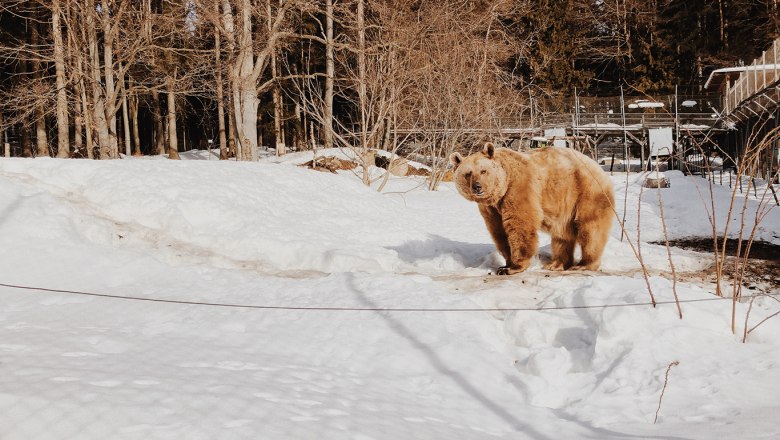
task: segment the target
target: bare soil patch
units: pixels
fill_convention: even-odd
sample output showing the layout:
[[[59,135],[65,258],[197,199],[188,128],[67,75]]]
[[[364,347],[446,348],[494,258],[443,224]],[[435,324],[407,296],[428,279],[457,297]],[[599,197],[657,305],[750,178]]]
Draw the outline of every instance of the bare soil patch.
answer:
[[[754,241],[751,246],[744,272],[742,283],[744,288],[761,292],[769,292],[780,289],[780,245],[761,241]],[[685,239],[670,240],[670,246],[708,254],[713,257],[713,267],[703,271],[681,275],[680,280],[715,282],[714,253],[713,239],[704,237],[690,237]],[[727,282],[732,282],[734,278],[737,251],[740,247],[740,254],[744,254],[747,242],[743,241],[741,249],[737,239],[726,239],[726,255],[724,267],[724,275]],[[665,245],[662,241],[653,244]],[[719,238],[719,243],[722,243],[722,238]]]

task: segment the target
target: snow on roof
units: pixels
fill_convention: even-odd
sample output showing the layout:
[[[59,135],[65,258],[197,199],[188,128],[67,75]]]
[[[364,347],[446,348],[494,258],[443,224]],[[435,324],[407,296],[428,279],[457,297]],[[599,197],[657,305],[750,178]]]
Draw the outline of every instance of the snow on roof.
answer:
[[[745,72],[749,70],[771,70],[780,69],[780,64],[763,64],[765,65],[744,66],[716,69],[711,72],[707,80],[704,85],[704,88],[707,89],[715,76],[718,75],[722,75],[730,73],[740,73]]]
[[[590,123],[588,124],[582,124],[577,126],[577,128],[584,128],[607,129],[622,129],[624,128],[628,130],[634,129],[641,128],[641,124],[629,124],[622,126],[616,123]]]
[[[680,124],[680,128],[686,130],[704,130],[712,128],[710,127],[712,126],[701,124]]]

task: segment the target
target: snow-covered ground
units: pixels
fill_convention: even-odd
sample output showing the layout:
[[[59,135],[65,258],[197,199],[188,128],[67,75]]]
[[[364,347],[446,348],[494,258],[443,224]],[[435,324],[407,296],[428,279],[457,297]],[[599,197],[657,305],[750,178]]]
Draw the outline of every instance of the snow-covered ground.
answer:
[[[545,272],[537,261],[528,272],[507,278],[486,275],[501,263],[477,210],[446,183],[436,192],[427,192],[422,178],[392,178],[382,194],[363,186],[353,172],[321,173],[295,166],[308,158],[302,153],[250,163],[212,161],[0,159],[0,437],[4,439],[400,439],[478,439],[777,438],[780,385],[780,318],[768,320],[741,343],[747,304],[737,304],[737,335],[730,334],[731,301],[686,302],[680,320],[674,305],[583,308],[646,302],[650,299],[635,255],[615,222],[601,275]],[[636,249],[637,221],[641,220],[641,250],[657,301],[673,300],[666,248],[647,243],[663,239],[657,189],[644,189],[638,206],[640,175],[629,175],[627,230]],[[667,171],[672,187],[661,191],[670,238],[711,235],[705,180]],[[679,272],[706,270],[710,261],[701,254],[674,249],[673,260]],[[780,244],[780,209],[766,215],[758,236]],[[682,300],[713,299],[711,286],[680,283],[676,288]],[[778,310],[778,301],[763,297],[754,302],[749,327]],[[7,284],[152,299],[146,301],[13,288]],[[718,225],[726,218],[728,188],[715,187]],[[618,211],[622,217],[624,175],[615,174]],[[658,419],[653,425],[667,367],[673,362]],[[549,254],[548,238],[542,238],[541,259]],[[748,218],[755,216],[756,200],[748,200]],[[202,152],[183,155],[189,159],[208,159]]]

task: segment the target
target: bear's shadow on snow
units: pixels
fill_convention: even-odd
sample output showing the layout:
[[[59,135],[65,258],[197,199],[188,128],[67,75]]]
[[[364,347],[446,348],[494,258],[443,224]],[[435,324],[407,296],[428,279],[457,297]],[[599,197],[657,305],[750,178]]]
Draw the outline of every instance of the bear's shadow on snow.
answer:
[[[497,251],[494,243],[471,243],[456,241],[430,233],[428,239],[409,241],[397,246],[389,246],[385,248],[395,251],[401,260],[410,264],[414,264],[424,261],[434,260],[442,257],[449,256],[457,262],[467,268],[492,267],[504,264],[503,259]],[[538,247],[537,257],[542,264],[551,261],[551,249],[549,244]]]
[[[456,241],[431,233],[427,239],[409,241],[397,246],[389,246],[385,249],[394,250],[402,261],[412,264],[446,257],[450,257],[467,268],[475,268],[488,264],[492,265],[500,259],[493,243],[471,243]]]

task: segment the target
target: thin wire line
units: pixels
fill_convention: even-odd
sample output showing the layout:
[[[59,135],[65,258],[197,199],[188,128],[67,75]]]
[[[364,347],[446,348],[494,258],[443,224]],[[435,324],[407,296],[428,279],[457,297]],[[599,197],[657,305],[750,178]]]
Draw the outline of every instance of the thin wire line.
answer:
[[[17,285],[0,283],[0,287],[4,287],[14,289],[68,294],[113,299],[129,300],[186,305],[191,305],[236,308],[273,310],[308,311],[360,311],[383,312],[467,312],[532,311],[563,310],[589,309],[642,306],[652,306],[653,302],[642,302],[615,304],[569,306],[525,307],[493,308],[408,308],[356,307],[330,307],[308,306],[279,306],[204,302],[142,297],[88,292]],[[707,302],[713,301],[732,300],[728,297],[715,297],[683,300],[678,301],[682,303]],[[780,292],[775,293],[745,296],[740,297],[746,299],[755,297],[768,296],[774,297],[780,296]],[[656,305],[664,305],[675,304],[675,300],[656,301]]]

